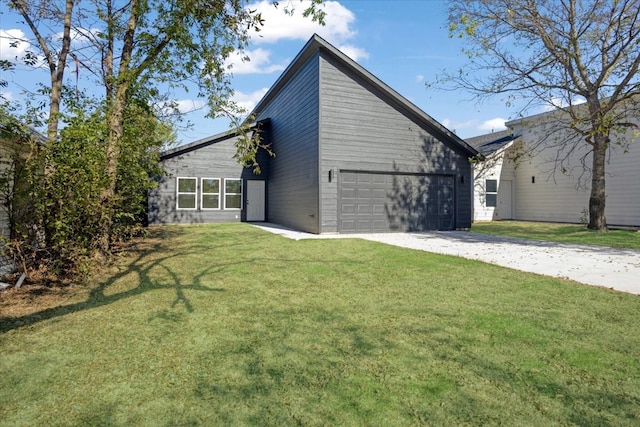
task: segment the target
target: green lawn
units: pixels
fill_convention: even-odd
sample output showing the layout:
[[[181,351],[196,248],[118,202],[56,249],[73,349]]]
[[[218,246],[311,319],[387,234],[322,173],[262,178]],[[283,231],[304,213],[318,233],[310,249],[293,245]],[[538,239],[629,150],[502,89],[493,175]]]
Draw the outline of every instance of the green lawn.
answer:
[[[623,248],[640,249],[640,231],[612,230],[605,232],[597,232],[588,230],[586,226],[570,224],[517,221],[493,221],[491,222],[475,222],[470,230],[476,233],[533,239],[577,244],[596,245]]]
[[[2,312],[0,320],[0,426],[66,425],[358,425],[639,425],[640,417],[640,297],[511,270],[478,262],[403,249],[357,239],[291,241],[243,224],[186,227],[167,227],[155,231],[159,236],[125,256],[88,291],[69,289],[65,305],[11,317]],[[6,300],[0,307],[12,313]]]

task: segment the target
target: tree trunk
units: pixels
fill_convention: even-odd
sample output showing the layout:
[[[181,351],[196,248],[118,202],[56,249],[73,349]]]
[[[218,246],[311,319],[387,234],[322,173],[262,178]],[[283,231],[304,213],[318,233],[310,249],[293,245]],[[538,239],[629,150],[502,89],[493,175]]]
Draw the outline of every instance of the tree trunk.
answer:
[[[109,131],[105,156],[106,158],[105,172],[108,179],[107,187],[103,190],[101,195],[102,215],[100,222],[100,229],[97,237],[100,250],[103,254],[107,254],[110,249],[116,188],[118,165],[120,153],[120,142],[123,132],[123,114],[126,101],[126,90],[120,85],[116,91],[116,95],[107,119]]]
[[[588,227],[590,230],[607,231],[607,224],[605,214],[606,197],[605,188],[605,164],[608,145],[608,136],[601,134],[594,135],[592,175],[591,192],[589,202],[589,222]]]
[[[38,18],[41,13],[47,13],[47,11],[39,9],[37,5],[30,4],[23,1],[13,0],[11,2],[25,20],[25,21],[32,31],[41,49],[49,67],[50,75],[50,94],[49,117],[47,127],[47,144],[52,145],[56,143],[57,139],[63,81],[66,62],[70,49],[71,37],[72,17],[75,0],[65,0],[65,11],[63,17],[63,27],[60,51],[57,53],[51,50],[47,40],[40,32],[37,26]]]
[[[107,99],[108,106],[107,113],[107,122],[109,131],[105,155],[106,159],[105,171],[109,182],[101,195],[103,211],[97,236],[98,246],[103,254],[107,254],[110,249],[116,189],[117,174],[120,152],[120,142],[123,134],[124,124],[124,112],[131,80],[130,63],[135,43],[135,34],[137,26],[138,11],[138,0],[131,0],[130,6],[131,10],[125,33],[114,95]],[[107,93],[114,93],[112,84],[114,80],[107,74],[106,81]],[[113,61],[113,45],[109,44],[108,61]],[[107,62],[107,73],[112,73],[113,63]],[[114,35],[110,32],[109,37]]]

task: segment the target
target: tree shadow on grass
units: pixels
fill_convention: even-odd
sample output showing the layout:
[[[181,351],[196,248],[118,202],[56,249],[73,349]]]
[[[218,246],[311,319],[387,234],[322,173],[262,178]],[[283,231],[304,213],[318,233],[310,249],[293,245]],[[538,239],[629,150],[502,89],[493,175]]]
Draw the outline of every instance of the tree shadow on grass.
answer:
[[[188,251],[171,250],[170,246],[173,239],[182,233],[179,229],[163,229],[154,231],[157,235],[128,250],[131,255],[130,259],[118,273],[111,276],[91,289],[86,299],[79,302],[49,308],[21,316],[15,317],[0,317],[0,334],[5,332],[80,311],[104,306],[151,291],[170,289],[175,291],[176,297],[171,306],[173,308],[182,303],[188,312],[193,312],[193,306],[187,297],[184,291],[193,290],[211,292],[225,292],[223,288],[212,288],[202,284],[202,277],[223,270],[229,264],[215,264],[201,270],[194,276],[191,284],[183,284],[181,278],[166,262],[172,259],[184,257],[205,249],[197,245],[190,245]],[[134,274],[136,285],[132,288],[120,292],[110,293],[110,287],[127,276]],[[155,269],[162,269],[165,273],[162,277],[167,279],[165,284],[151,277],[150,272]]]

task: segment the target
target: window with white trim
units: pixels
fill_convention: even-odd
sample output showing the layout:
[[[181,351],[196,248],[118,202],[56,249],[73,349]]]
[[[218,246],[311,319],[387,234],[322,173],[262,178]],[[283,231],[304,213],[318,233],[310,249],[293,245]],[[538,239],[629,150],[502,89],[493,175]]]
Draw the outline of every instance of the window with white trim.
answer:
[[[220,178],[201,178],[201,191],[200,206],[202,210],[207,210],[211,209],[218,210],[220,209]]]
[[[493,179],[487,179],[485,182],[485,207],[497,207],[497,193],[498,185],[497,180]]]
[[[177,209],[184,209],[195,210],[197,207],[196,201],[197,187],[197,178],[187,177],[178,177],[176,189],[177,189]]]
[[[224,178],[224,209],[229,209],[238,210],[242,209],[242,179],[230,179]]]

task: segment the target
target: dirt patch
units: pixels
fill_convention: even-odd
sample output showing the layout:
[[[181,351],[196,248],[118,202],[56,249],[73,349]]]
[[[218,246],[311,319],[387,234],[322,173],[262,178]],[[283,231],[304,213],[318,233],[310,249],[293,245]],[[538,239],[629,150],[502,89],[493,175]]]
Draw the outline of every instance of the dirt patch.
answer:
[[[88,295],[89,290],[86,286],[76,285],[62,287],[57,285],[53,287],[34,284],[28,284],[18,289],[10,288],[0,292],[0,320],[3,318],[14,318],[21,317],[49,309],[69,304],[83,300]]]
[[[28,278],[20,289],[13,287],[0,291],[0,322],[4,319],[24,317],[50,309],[57,308],[87,300],[91,292],[99,284],[91,279],[83,283],[50,284],[38,280],[38,276]],[[101,278],[108,277],[110,270],[137,257],[155,251],[177,232],[171,228],[153,227],[148,229],[147,236],[142,238],[135,238],[130,241],[114,245],[113,254],[109,262],[94,263],[90,277],[95,278]],[[7,283],[15,284],[17,277]]]

